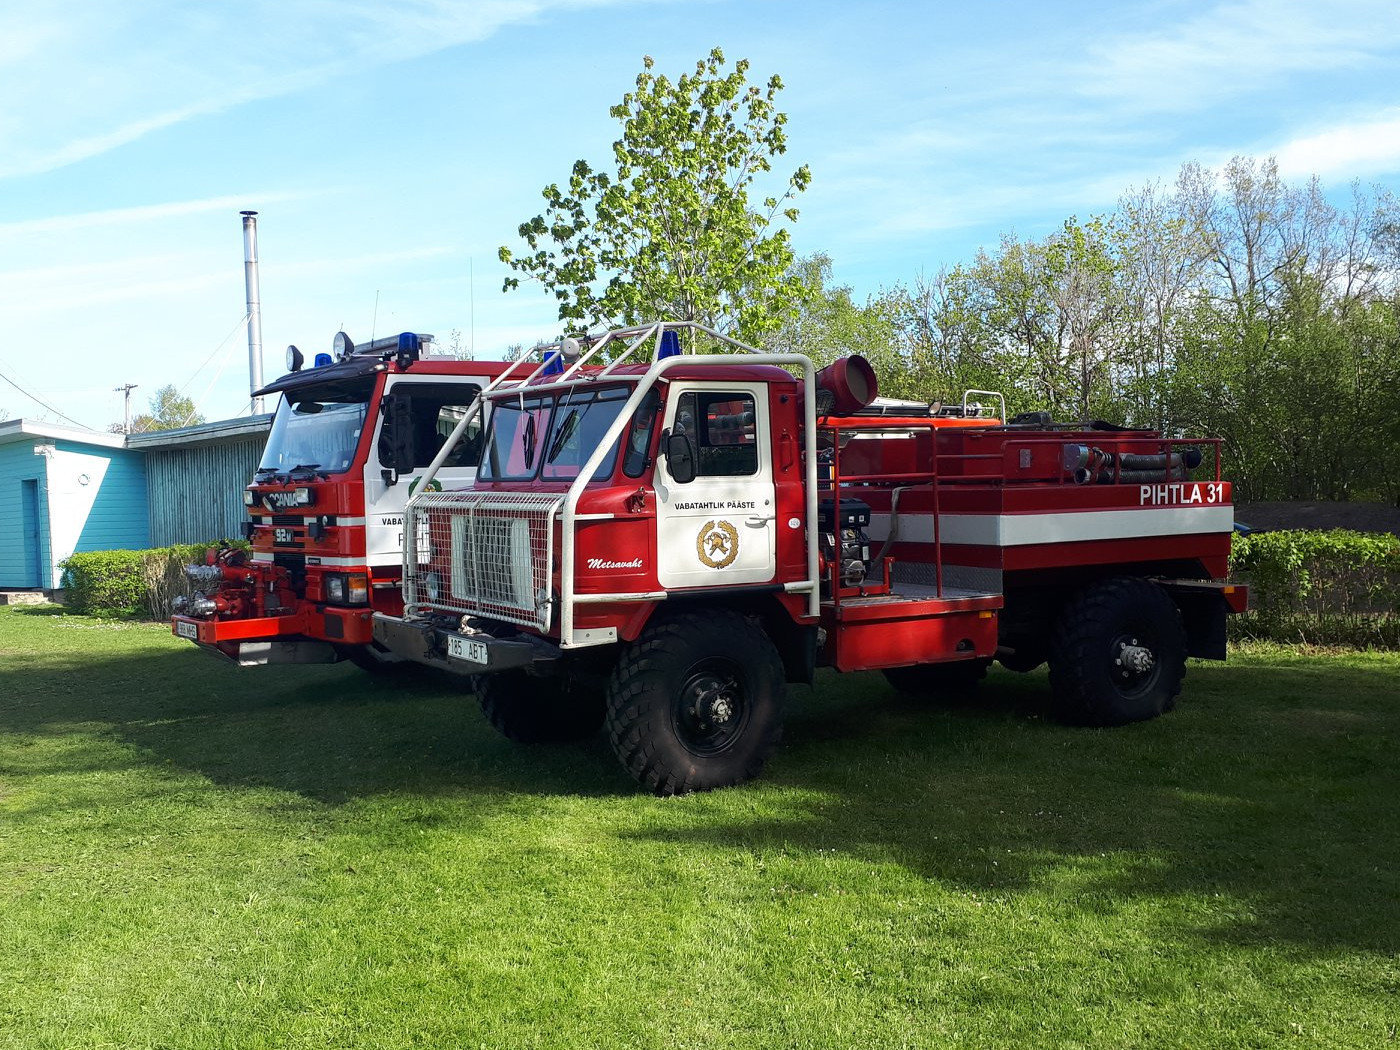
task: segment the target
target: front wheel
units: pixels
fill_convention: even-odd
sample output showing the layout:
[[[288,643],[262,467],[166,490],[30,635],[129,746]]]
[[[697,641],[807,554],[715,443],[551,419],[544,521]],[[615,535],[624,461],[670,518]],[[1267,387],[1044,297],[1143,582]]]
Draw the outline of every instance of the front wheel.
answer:
[[[639,783],[659,795],[674,795],[735,785],[757,776],[781,739],[784,674],[778,651],[762,630],[731,610],[707,610],[679,614],[650,624],[625,650],[608,683],[606,723],[616,756]]]
[[[1062,612],[1050,658],[1050,683],[1054,713],[1064,721],[1087,725],[1120,725],[1156,717],[1173,707],[1184,680],[1187,642],[1179,611],[1169,595],[1157,585],[1143,578],[1121,577],[1096,583],[1079,594]]]

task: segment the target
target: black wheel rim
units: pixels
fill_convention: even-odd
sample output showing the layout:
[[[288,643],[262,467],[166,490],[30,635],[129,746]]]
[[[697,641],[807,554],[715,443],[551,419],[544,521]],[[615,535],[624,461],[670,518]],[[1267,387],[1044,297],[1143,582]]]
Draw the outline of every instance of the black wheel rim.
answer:
[[[1146,632],[1127,630],[1117,634],[1111,639],[1108,649],[1109,662],[1108,671],[1115,687],[1125,699],[1137,699],[1151,692],[1160,676],[1161,666],[1157,647],[1152,639],[1146,636]],[[1141,668],[1135,659],[1139,650],[1144,650],[1151,656],[1151,667]]]
[[[726,751],[742,736],[750,717],[751,707],[740,668],[727,661],[706,661],[689,669],[676,696],[673,711],[673,721],[679,740],[688,751],[699,757],[709,757]]]

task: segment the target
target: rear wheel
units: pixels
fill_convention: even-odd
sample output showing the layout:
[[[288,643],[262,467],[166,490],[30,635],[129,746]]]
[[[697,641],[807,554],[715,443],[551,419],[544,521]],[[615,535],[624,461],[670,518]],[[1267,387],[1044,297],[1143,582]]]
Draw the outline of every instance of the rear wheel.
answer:
[[[987,672],[991,660],[975,659],[947,663],[925,664],[885,669],[883,673],[890,685],[900,692],[915,696],[943,699],[965,698],[972,695]]]
[[[494,674],[478,676],[475,680],[480,705],[488,722],[505,737],[519,743],[561,742],[586,738],[596,732],[602,723],[604,708],[601,691],[564,676],[542,677],[528,675],[522,671],[506,671]]]
[[[1072,600],[1062,613],[1050,659],[1050,681],[1054,714],[1067,722],[1089,725],[1119,725],[1156,717],[1173,707],[1185,676],[1186,637],[1178,609],[1168,594],[1155,584],[1142,578],[1120,577],[1094,584]]]
[[[731,610],[708,610],[680,614],[652,624],[623,653],[608,683],[607,726],[613,749],[624,766],[642,785],[662,796],[736,785],[757,776],[781,739],[784,672],[777,649],[762,630]]]

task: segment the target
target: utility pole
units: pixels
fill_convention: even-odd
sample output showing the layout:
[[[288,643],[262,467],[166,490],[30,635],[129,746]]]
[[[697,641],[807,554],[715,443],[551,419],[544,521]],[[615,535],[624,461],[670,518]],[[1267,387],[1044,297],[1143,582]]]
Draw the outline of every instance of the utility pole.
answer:
[[[138,384],[125,384],[125,385],[114,388],[114,392],[120,392],[124,394],[124,407],[123,434],[130,434],[130,392],[138,386]]]

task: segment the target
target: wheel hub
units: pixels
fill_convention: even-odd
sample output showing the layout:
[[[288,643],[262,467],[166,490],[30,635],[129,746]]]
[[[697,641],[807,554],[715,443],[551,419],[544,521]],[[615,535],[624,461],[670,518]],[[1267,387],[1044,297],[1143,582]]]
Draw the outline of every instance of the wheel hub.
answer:
[[[1130,673],[1140,675],[1149,672],[1155,664],[1155,659],[1151,649],[1138,645],[1135,638],[1131,642],[1121,645],[1116,663]]]
[[[681,691],[677,712],[677,728],[683,741],[689,749],[698,754],[709,754],[724,750],[741,730],[745,711],[742,689],[734,676],[717,669],[706,669],[692,676]]]

